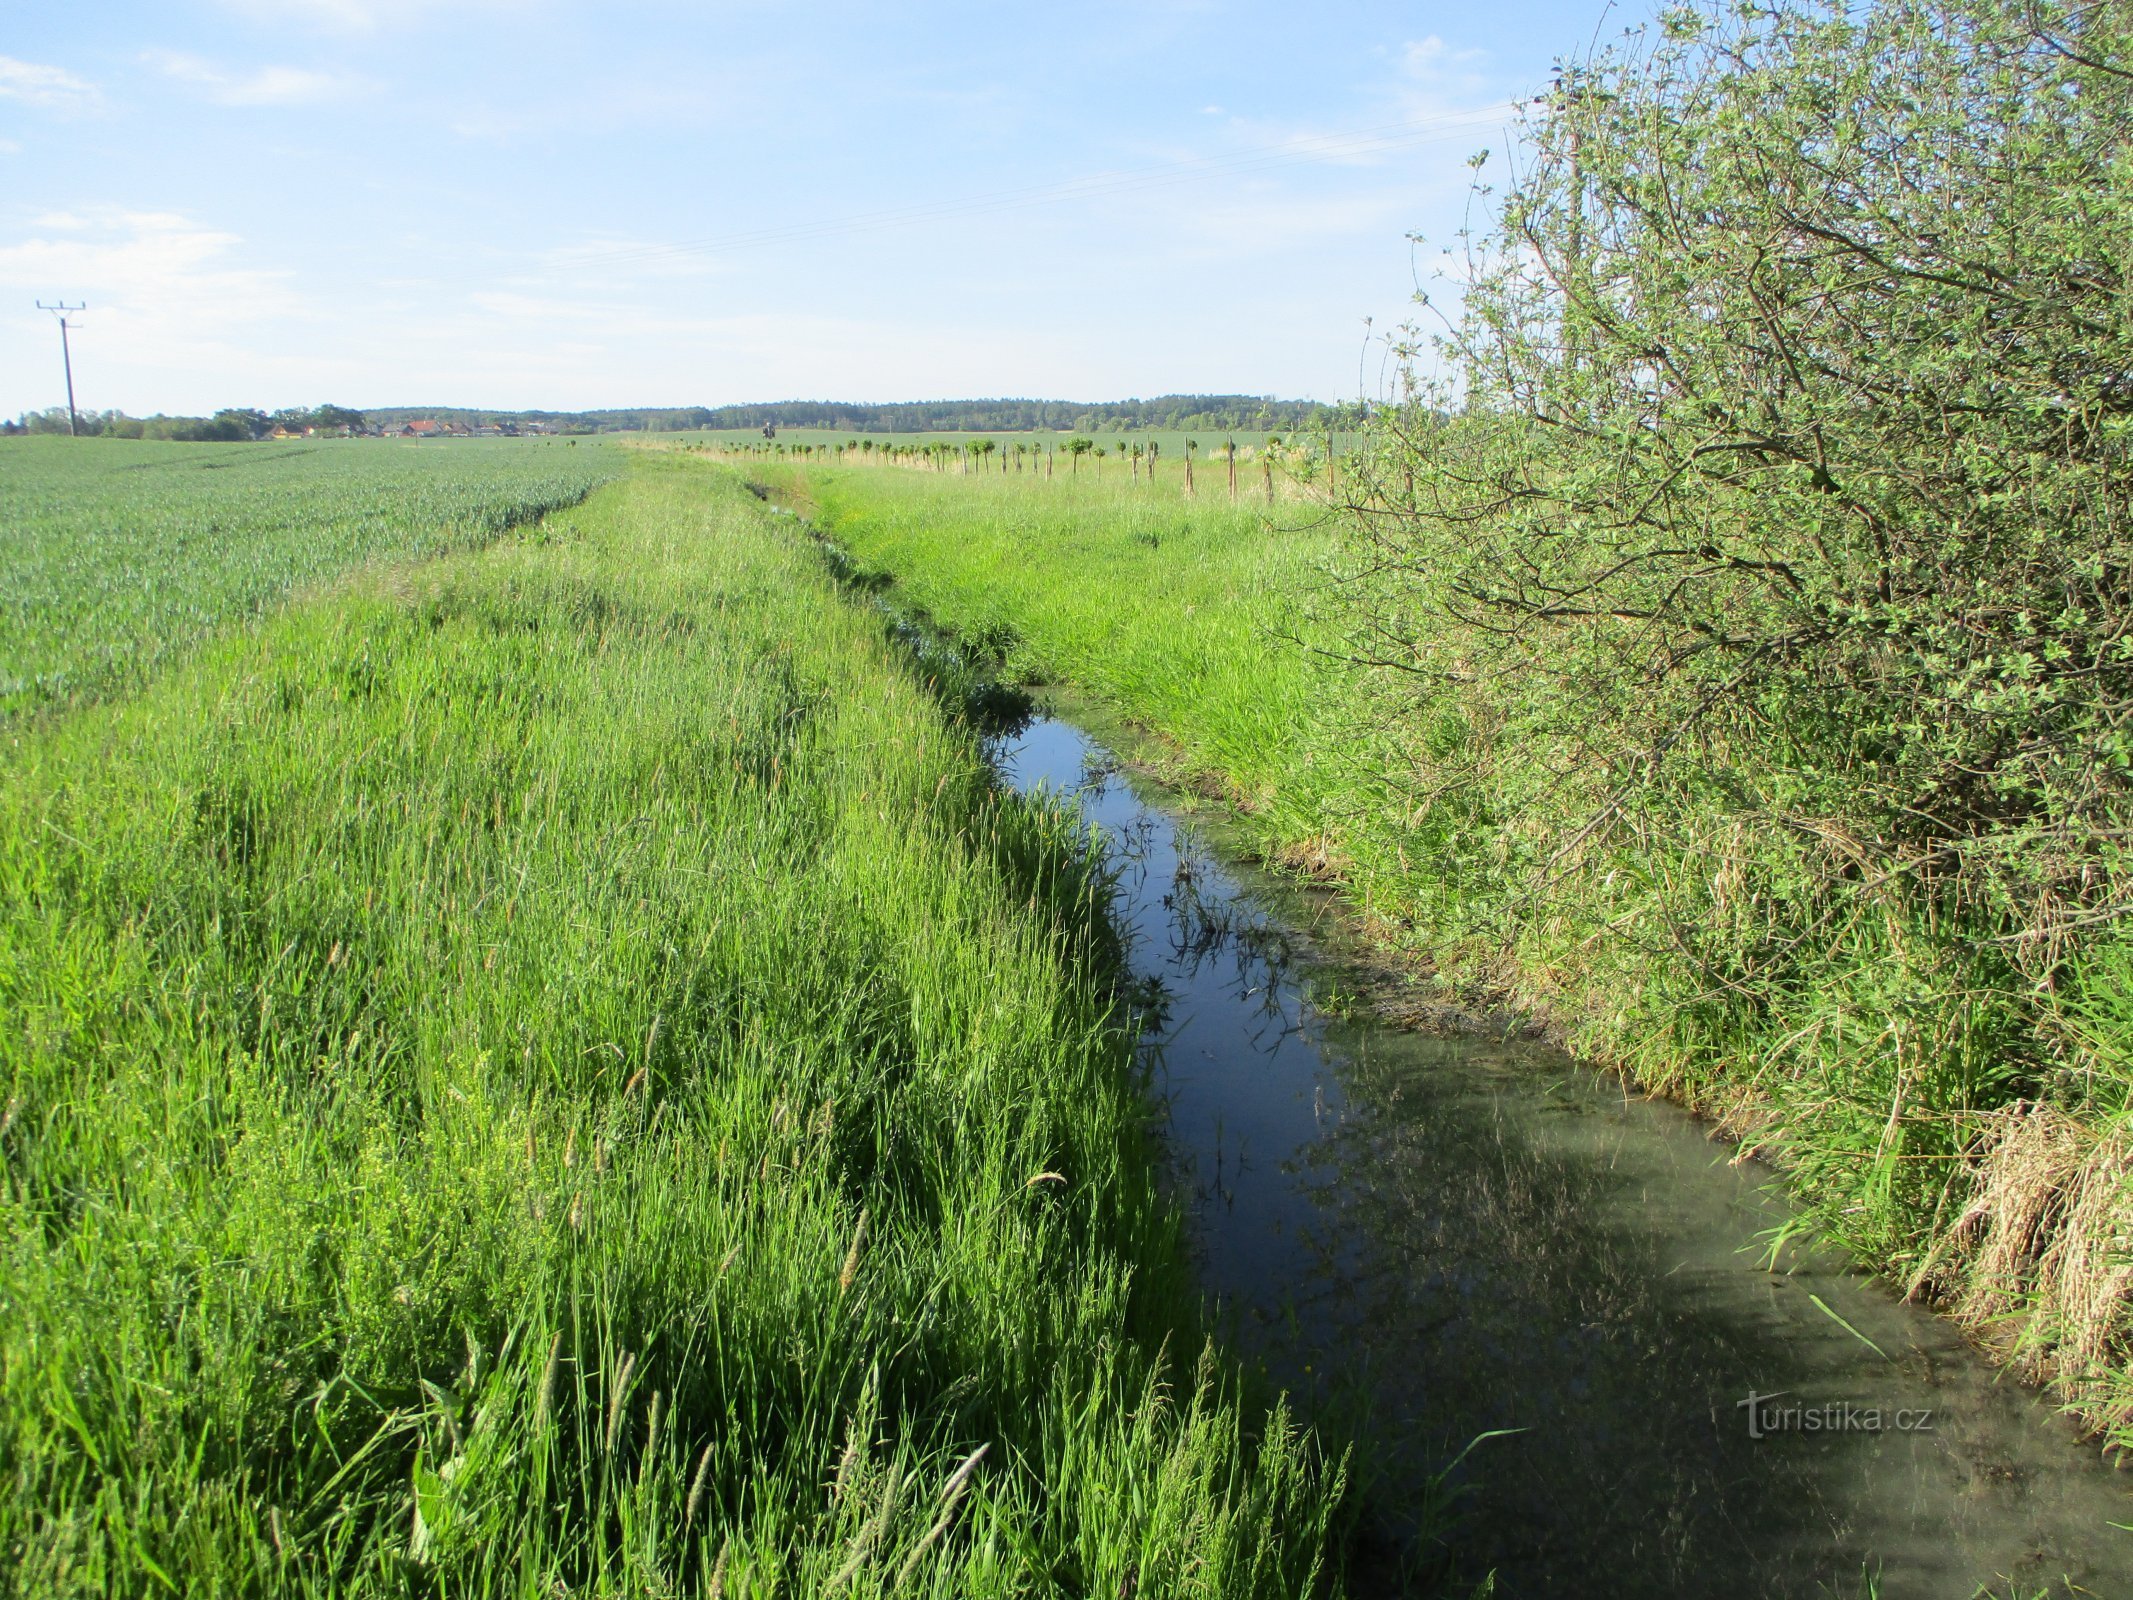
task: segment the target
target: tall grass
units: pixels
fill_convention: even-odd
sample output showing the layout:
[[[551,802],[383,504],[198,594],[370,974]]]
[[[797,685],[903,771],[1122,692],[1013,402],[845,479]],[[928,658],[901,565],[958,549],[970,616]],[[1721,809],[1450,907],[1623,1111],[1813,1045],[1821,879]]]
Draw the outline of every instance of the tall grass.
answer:
[[[1522,718],[1479,716],[1480,694],[1435,693],[1392,664],[1403,635],[1429,636],[1430,618],[1375,610],[1387,665],[1358,671],[1375,642],[1337,595],[1345,528],[1291,502],[1256,508],[1109,483],[1096,487],[803,467],[768,477],[810,504],[843,546],[956,631],[1006,642],[1025,677],[1066,679],[1154,733],[1175,778],[1236,802],[1265,855],[1337,880],[1384,940],[1469,1007],[1519,1006],[1583,1049],[1704,1110],[1785,1162],[1810,1224],[1911,1289],[1930,1290],[2033,1374],[2056,1376],[2068,1401],[2119,1444],[2133,1444],[2122,1244],[2133,971],[2123,938],[2103,929],[2072,955],[2060,997],[2026,989],[1990,940],[1866,885],[1837,907],[1774,847],[1743,869],[1755,827],[1739,796],[1751,785],[1828,788],[1838,776],[1790,764],[1779,741],[1733,749],[1730,770],[1676,781],[1669,830],[1623,829],[1590,849],[1563,797],[1594,776],[1571,764],[1591,716],[1564,702]],[[1782,995],[1746,992],[1681,939],[1681,928],[1793,953],[1797,981]]]
[[[1334,549],[1334,535],[1314,506],[1298,500],[1230,502],[1216,489],[1186,500],[1166,467],[1166,481],[1152,485],[1123,478],[1041,481],[812,468],[761,469],[758,475],[816,513],[861,563],[895,579],[908,601],[1005,655],[1010,673],[1032,680],[1064,679],[1094,692],[1172,743],[1182,777],[1217,782],[1277,836],[1302,838],[1324,831],[1331,809],[1352,805],[1356,773],[1324,771],[1326,728],[1344,721],[1345,675],[1291,643],[1303,619],[1296,600]]]
[[[202,653],[144,693],[25,730],[0,773],[0,1059],[5,1258],[0,1258],[0,1594],[1302,1594],[1322,1586],[1343,1477],[1282,1411],[1249,1411],[1222,1362],[1195,1354],[1175,1214],[1156,1192],[1129,1043],[1111,1023],[1094,878],[1067,819],[1002,798],[971,741],[897,664],[875,618],[843,603],[804,542],[703,467],[640,459],[624,479],[525,538],[422,565],[375,570]]]

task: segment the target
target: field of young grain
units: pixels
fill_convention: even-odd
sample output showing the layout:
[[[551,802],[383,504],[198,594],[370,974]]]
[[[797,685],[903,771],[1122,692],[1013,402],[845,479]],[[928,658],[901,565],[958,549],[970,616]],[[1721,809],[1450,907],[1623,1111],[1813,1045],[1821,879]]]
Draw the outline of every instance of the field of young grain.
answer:
[[[1221,1357],[1200,1351],[1174,1210],[1158,1195],[1138,1078],[1106,984],[1110,949],[1084,844],[1067,818],[1002,797],[972,738],[902,664],[874,614],[843,602],[814,550],[723,473],[645,456],[579,506],[485,549],[373,564],[163,666],[141,690],[22,724],[0,767],[0,1463],[0,1595],[1306,1594],[1326,1583],[1343,1475],[1280,1410],[1255,1409]],[[524,478],[452,480],[459,451],[416,458],[458,526],[496,529],[530,503]],[[240,616],[241,581],[208,579],[196,616]],[[245,500],[199,490],[194,517],[241,527]],[[116,615],[115,640],[172,601],[154,589]]]
[[[257,614],[295,589],[376,556],[416,557],[472,547],[581,498],[619,465],[610,451],[546,441],[501,441],[448,449],[360,439],[226,445],[36,437],[0,442],[0,716],[138,684],[164,659],[232,620]]]

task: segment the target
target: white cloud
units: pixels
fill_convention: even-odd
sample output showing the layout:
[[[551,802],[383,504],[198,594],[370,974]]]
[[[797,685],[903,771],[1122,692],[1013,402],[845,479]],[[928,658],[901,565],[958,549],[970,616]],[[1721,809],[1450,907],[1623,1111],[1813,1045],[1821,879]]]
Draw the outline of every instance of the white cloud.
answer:
[[[1400,51],[1400,68],[1409,77],[1425,79],[1444,76],[1450,68],[1456,66],[1470,69],[1486,58],[1486,53],[1478,49],[1455,50],[1438,35],[1430,35],[1421,39],[1405,42]]]
[[[347,96],[363,87],[359,79],[288,66],[269,65],[245,74],[233,74],[200,57],[168,50],[149,50],[142,54],[142,60],[172,79],[198,87],[216,104],[234,107],[276,107],[314,104]]]
[[[0,156],[7,156],[22,153],[23,147],[19,142],[9,139],[0,139]]]
[[[1347,237],[1385,237],[1393,235],[1414,201],[1411,191],[1404,185],[1335,196],[1318,196],[1288,192],[1240,193],[1228,196],[1188,197],[1175,203],[1164,221],[1177,245],[1195,255],[1231,259],[1315,248],[1329,239]],[[1151,233],[1159,221],[1150,217]]]
[[[287,275],[246,261],[241,238],[173,212],[96,207],[38,217],[28,238],[0,246],[0,285],[26,295],[60,295],[89,303],[82,325],[93,349],[122,354],[128,367],[182,371],[224,369],[259,339],[262,326],[311,316],[311,307],[290,285]]]
[[[356,88],[352,80],[324,73],[282,66],[270,66],[226,86],[218,95],[222,103],[234,106],[279,106],[309,104],[342,96]]]
[[[68,70],[55,66],[28,62],[0,55],[0,98],[12,98],[34,106],[63,110],[81,110],[94,105],[101,98],[95,85]]]
[[[1492,79],[1484,69],[1488,56],[1481,50],[1455,48],[1437,35],[1403,43],[1394,54],[1395,100],[1410,116],[1423,117],[1469,108],[1500,95],[1505,85]]]

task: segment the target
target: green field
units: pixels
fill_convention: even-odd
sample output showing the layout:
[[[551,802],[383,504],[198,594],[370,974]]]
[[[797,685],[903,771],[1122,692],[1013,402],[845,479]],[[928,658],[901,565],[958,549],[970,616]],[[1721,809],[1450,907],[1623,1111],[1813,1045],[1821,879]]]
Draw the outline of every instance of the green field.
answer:
[[[218,445],[42,437],[0,442],[0,715],[141,683],[168,654],[357,562],[385,556],[420,557],[473,546],[581,498],[619,465],[608,451],[547,441],[502,441],[435,446],[364,440]]]
[[[0,1595],[1306,1594],[1332,1582],[1343,1472],[1199,1338],[1176,1212],[1161,1196],[1087,849],[1067,817],[1002,797],[968,729],[919,684],[872,612],[843,600],[808,542],[721,471],[653,455],[574,462],[577,478],[531,472],[561,452],[255,452],[220,474],[211,454],[120,457],[62,441],[31,458],[48,497],[71,482],[108,517],[136,483],[126,538],[150,544],[174,483],[196,528],[250,526],[187,560],[206,595],[181,613],[165,579],[112,610],[102,642],[137,675],[145,619],[192,616],[195,648],[164,651],[141,688],[20,724],[0,771],[0,1210],[0,1463]],[[355,518],[290,552],[282,522],[238,523],[257,482],[279,483],[283,518],[398,482],[401,504],[452,508],[427,530]],[[47,515],[22,559],[117,576],[80,521]],[[587,501],[507,534],[537,493],[569,498],[616,471]],[[312,591],[242,626],[271,585]],[[94,657],[93,612],[76,623],[68,665]]]

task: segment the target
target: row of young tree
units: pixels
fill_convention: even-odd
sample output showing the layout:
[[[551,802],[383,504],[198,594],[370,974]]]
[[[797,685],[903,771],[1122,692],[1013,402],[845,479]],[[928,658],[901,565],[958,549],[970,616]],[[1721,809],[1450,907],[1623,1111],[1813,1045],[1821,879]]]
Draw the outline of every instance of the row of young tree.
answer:
[[[1065,457],[1064,475],[1077,478],[1087,460],[1092,476],[1100,479],[1107,458],[1125,467],[1130,479],[1154,484],[1164,459],[1162,441],[1115,438],[1106,444],[1089,435],[1073,435],[1059,441],[1035,442],[981,438],[913,443],[854,438],[834,443],[758,441],[708,443],[685,447],[721,460],[777,459],[847,465],[884,465],[938,473],[1060,476],[1060,457]],[[1260,480],[1258,490],[1270,504],[1275,500],[1277,466],[1284,483],[1338,487],[1335,435],[1331,433],[1287,441],[1273,434],[1248,445],[1229,437],[1207,452],[1222,465],[1229,499],[1240,499],[1240,465],[1256,461]],[[1196,494],[1195,464],[1203,451],[1199,440],[1187,437],[1172,458],[1182,463],[1181,486],[1188,498]]]
[[[1292,431],[1321,424],[1329,409],[1318,402],[1245,395],[1168,395],[1151,398],[1092,403],[1022,399],[992,399],[864,405],[833,402],[790,402],[705,409],[683,427],[711,429],[805,427],[860,433],[965,432],[1022,432],[1109,433],[1133,430],[1256,432]]]
[[[1477,944],[1512,952],[1529,988],[1590,1019],[1585,1037],[1710,1101],[1788,1151],[1826,1223],[1984,1325],[2021,1307],[2031,1355],[2124,1425],[2133,1413],[2127,1273],[2107,1267],[2133,1209],[2109,1178],[2133,1085],[2133,283],[2133,10],[2096,0],[1731,0],[1671,10],[1657,28],[1564,69],[1526,125],[1523,163],[1466,263],[1460,309],[1404,344],[1412,376],[1349,485],[1355,540],[1339,613],[1355,657],[1371,666],[1412,781],[1413,841]]]
[[[270,413],[256,409],[228,408],[207,417],[153,415],[142,419],[117,410],[69,412],[62,406],[24,414],[13,422],[0,422],[0,434],[68,434],[120,438],[234,442],[266,438],[279,429],[288,433],[351,433],[363,431],[368,421],[362,412],[330,403],[311,408],[287,408]]]

